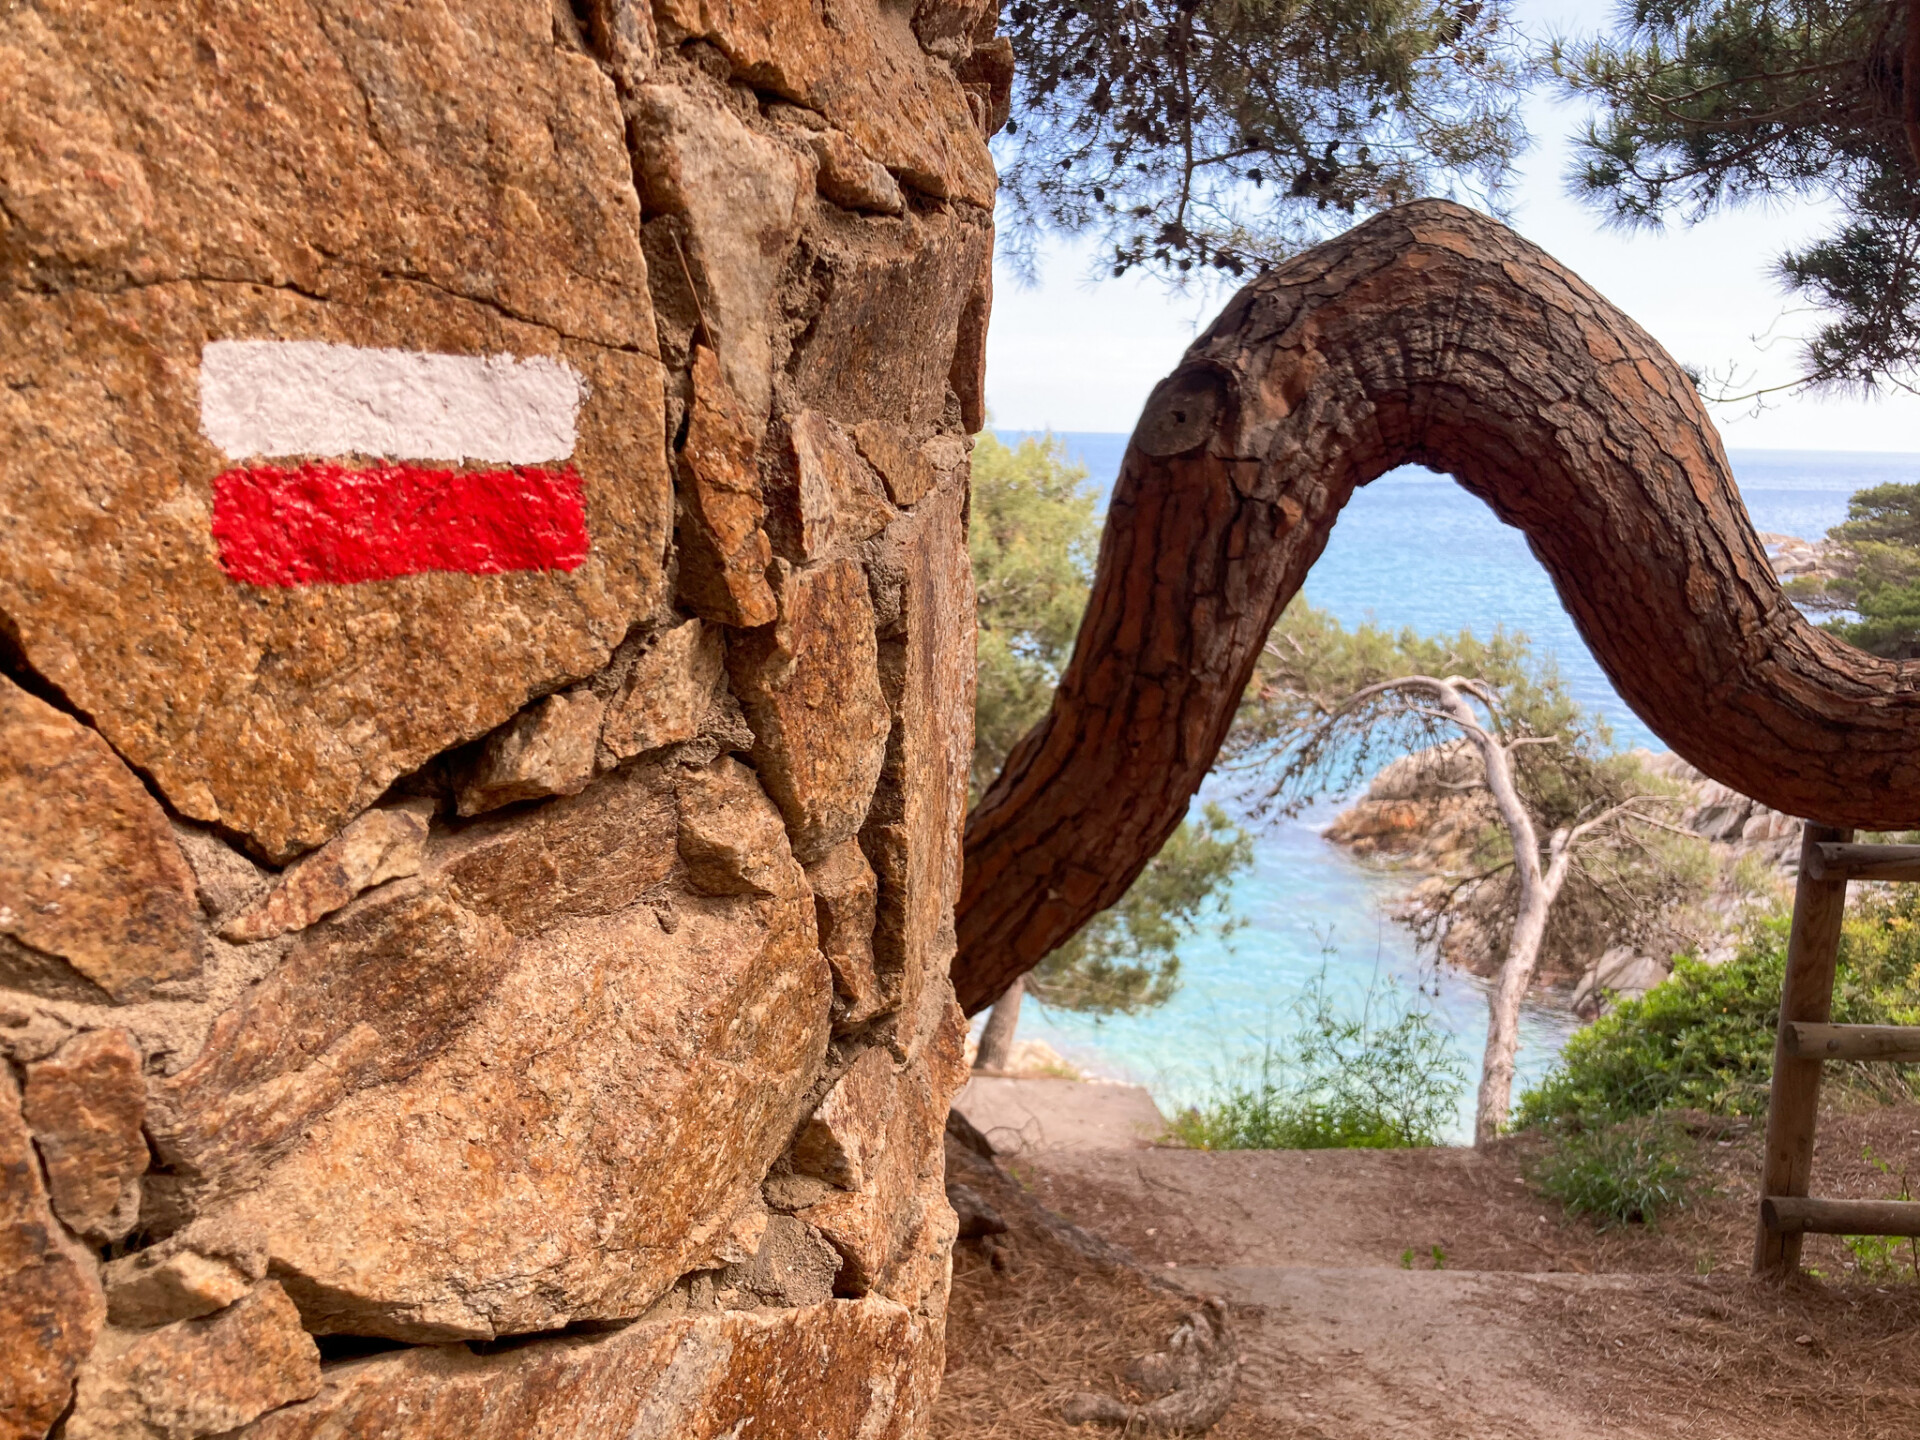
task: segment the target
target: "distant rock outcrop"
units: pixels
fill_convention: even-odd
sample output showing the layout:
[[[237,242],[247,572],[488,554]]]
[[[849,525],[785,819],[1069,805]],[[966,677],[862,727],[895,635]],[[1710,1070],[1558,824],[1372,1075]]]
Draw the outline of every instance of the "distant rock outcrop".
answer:
[[[1439,892],[1476,868],[1475,854],[1498,824],[1473,751],[1462,742],[1450,742],[1397,758],[1379,771],[1363,795],[1337,815],[1324,831],[1325,838],[1358,856],[1393,865],[1418,879],[1399,909],[1411,919]],[[1731,956],[1734,933],[1754,896],[1745,887],[1758,874],[1777,887],[1789,881],[1797,869],[1800,822],[1710,780],[1671,752],[1632,752],[1644,772],[1656,782],[1674,787],[1670,823],[1712,845],[1717,877],[1703,906],[1702,957],[1711,963]],[[1669,956],[1644,954],[1602,931],[1591,931],[1549,947],[1542,977],[1547,983],[1572,987],[1571,1008],[1591,1019],[1614,998],[1641,995],[1671,971]],[[1470,900],[1439,937],[1444,957],[1476,973],[1491,974],[1501,962],[1499,918]]]

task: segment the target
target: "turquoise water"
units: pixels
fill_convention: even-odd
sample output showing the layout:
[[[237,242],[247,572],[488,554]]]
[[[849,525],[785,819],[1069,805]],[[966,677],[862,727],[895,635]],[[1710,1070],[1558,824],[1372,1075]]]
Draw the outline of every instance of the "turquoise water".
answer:
[[[1165,1111],[1189,1103],[1257,1058],[1267,1037],[1287,1033],[1295,1000],[1325,964],[1337,987],[1356,1002],[1378,975],[1426,986],[1471,1078],[1476,1080],[1485,1027],[1485,982],[1457,972],[1425,973],[1404,932],[1385,918],[1383,904],[1399,887],[1394,878],[1361,866],[1319,836],[1335,807],[1260,830],[1254,868],[1234,887],[1232,910],[1250,923],[1226,945],[1209,936],[1194,940],[1182,953],[1183,986],[1173,1002],[1147,1015],[1098,1020],[1028,1005],[1019,1032],[1044,1041],[1095,1074],[1147,1084]],[[1556,659],[1575,697],[1607,718],[1620,745],[1660,745],[1622,702],[1588,652],[1522,537],[1449,479],[1415,468],[1385,475],[1355,496],[1305,586],[1306,597],[1350,625],[1365,619],[1427,631],[1505,628],[1524,632]],[[1920,455],[1734,451],[1730,458],[1756,528],[1816,538],[1844,518],[1847,497],[1856,489],[1889,481],[1920,482]],[[1519,1068],[1522,1085],[1542,1074],[1577,1023],[1557,1002],[1530,1003],[1523,1015]],[[1126,436],[1065,433],[1060,437],[1104,495],[1116,476]],[[1462,1096],[1455,1139],[1471,1133],[1471,1084]]]

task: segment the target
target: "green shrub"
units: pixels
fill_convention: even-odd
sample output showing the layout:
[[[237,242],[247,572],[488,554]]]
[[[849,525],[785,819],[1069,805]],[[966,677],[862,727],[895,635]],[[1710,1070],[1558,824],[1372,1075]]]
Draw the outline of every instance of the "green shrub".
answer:
[[[1569,1039],[1558,1062],[1540,1084],[1522,1095],[1514,1121],[1519,1127],[1572,1120],[1592,1127],[1682,1106],[1738,1116],[1765,1113],[1784,964],[1785,922],[1765,922],[1731,960],[1717,967],[1679,956],[1672,977],[1639,999],[1627,1000]]]
[[[1639,999],[1627,1001],[1571,1038],[1552,1072],[1521,1098],[1514,1122],[1521,1127],[1551,1123],[1594,1127],[1684,1106],[1720,1114],[1758,1116],[1766,1111],[1789,922],[1776,916],[1755,926],[1731,960],[1715,967],[1685,956],[1677,958],[1672,977]],[[1920,895],[1912,886],[1863,896],[1850,911],[1844,927],[1832,1018],[1841,1023],[1913,1023],[1920,1018]],[[1829,1077],[1843,1084],[1905,1090],[1907,1081],[1889,1067],[1829,1066]]]
[[[1909,1237],[1846,1235],[1841,1238],[1854,1257],[1855,1267],[1861,1277],[1876,1280],[1911,1280],[1920,1282],[1920,1239]],[[1906,1171],[1877,1156],[1870,1145],[1862,1147],[1862,1159],[1898,1188],[1888,1198],[1908,1203],[1914,1198]]]
[[[1685,1139],[1671,1124],[1656,1118],[1642,1118],[1618,1124],[1563,1134],[1535,1168],[1531,1177],[1536,1188],[1562,1204],[1569,1213],[1589,1216],[1605,1227],[1634,1223],[1653,1224],[1665,1212],[1686,1204],[1692,1196],[1693,1178],[1688,1165]]]
[[[1330,994],[1324,969],[1294,1008],[1300,1024],[1281,1050],[1268,1043],[1250,1080],[1223,1085],[1215,1097],[1175,1118],[1170,1135],[1191,1147],[1212,1150],[1241,1149],[1398,1148],[1433,1145],[1455,1115],[1466,1080],[1464,1068],[1424,1002],[1387,980],[1371,987],[1357,1012],[1341,1009]]]

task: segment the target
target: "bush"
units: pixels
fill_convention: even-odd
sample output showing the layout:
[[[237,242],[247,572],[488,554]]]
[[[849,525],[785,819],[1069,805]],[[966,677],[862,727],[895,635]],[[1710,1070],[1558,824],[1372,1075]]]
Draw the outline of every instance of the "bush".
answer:
[[[1758,922],[1732,959],[1718,967],[1680,956],[1670,979],[1638,999],[1625,1002],[1569,1040],[1555,1068],[1539,1086],[1522,1095],[1514,1122],[1521,1127],[1551,1123],[1593,1128],[1684,1106],[1727,1115],[1760,1116],[1767,1106],[1789,922],[1782,916]],[[1881,894],[1867,893],[1855,904],[1844,925],[1832,1016],[1838,1023],[1914,1023],[1920,1019],[1920,894],[1912,886]],[[1829,1079],[1857,1088],[1894,1086],[1904,1095],[1908,1083],[1887,1066],[1828,1066]]]
[[[1245,1149],[1397,1148],[1432,1145],[1455,1116],[1466,1079],[1463,1066],[1425,1004],[1389,980],[1371,986],[1357,1014],[1343,1011],[1334,1003],[1324,969],[1294,1008],[1301,1024],[1280,1052],[1269,1042],[1259,1060],[1256,1081],[1223,1086],[1223,1093],[1174,1119],[1170,1135],[1195,1149]]]
[[[1640,998],[1626,1001],[1569,1039],[1557,1064],[1538,1086],[1522,1094],[1514,1121],[1519,1128],[1553,1122],[1601,1126],[1681,1106],[1722,1114],[1755,1115],[1765,1112],[1784,965],[1785,923],[1764,922],[1728,963],[1711,967],[1689,957],[1678,957],[1672,977]]]
[[[1535,1188],[1561,1202],[1569,1213],[1587,1215],[1606,1227],[1632,1223],[1653,1224],[1664,1212],[1685,1205],[1692,1196],[1692,1180],[1684,1137],[1664,1119],[1643,1119],[1564,1135],[1531,1173]]]

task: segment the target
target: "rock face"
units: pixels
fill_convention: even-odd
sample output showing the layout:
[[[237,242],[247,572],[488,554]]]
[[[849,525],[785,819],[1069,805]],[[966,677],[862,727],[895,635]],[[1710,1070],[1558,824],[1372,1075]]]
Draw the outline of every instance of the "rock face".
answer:
[[[155,985],[192,975],[200,966],[200,937],[193,876],[168,830],[165,815],[99,735],[0,677],[0,817],[8,842],[0,851],[0,980],[31,990],[128,999],[149,994]]]
[[[146,1095],[141,1073],[142,1057],[125,1030],[105,1029],[82,1032],[48,1058],[27,1065],[23,1112],[44,1164],[55,1213],[74,1232],[96,1242],[121,1239],[138,1217],[141,1177],[148,1167],[148,1146],[142,1131]]]
[[[1569,1008],[1583,1019],[1595,1019],[1617,1000],[1640,996],[1672,974],[1671,954],[1689,949],[1711,964],[1732,957],[1750,912],[1788,889],[1797,866],[1801,823],[1707,778],[1672,752],[1634,751],[1634,786],[1670,829],[1695,836],[1708,879],[1701,895],[1632,917],[1637,928],[1627,929],[1605,911],[1595,924],[1575,882],[1556,905],[1542,955],[1542,977],[1567,991]],[[1456,902],[1439,941],[1443,958],[1486,976],[1502,964],[1512,909],[1511,890],[1503,884],[1475,885],[1470,878],[1485,865],[1478,852],[1499,823],[1476,754],[1463,742],[1454,740],[1398,757],[1375,774],[1364,794],[1335,817],[1323,834],[1363,858],[1387,863],[1418,880],[1398,904],[1398,917],[1422,924],[1438,896]]]
[[[965,424],[977,424],[994,180],[985,142],[1004,88],[986,7],[718,3],[511,0],[474,12],[408,6],[166,7],[136,24],[93,0],[49,0],[0,18],[0,803],[0,1436],[516,1436],[922,1436],[940,1371],[953,1214],[944,1197],[941,1124],[966,1067],[948,976],[973,698]]]

